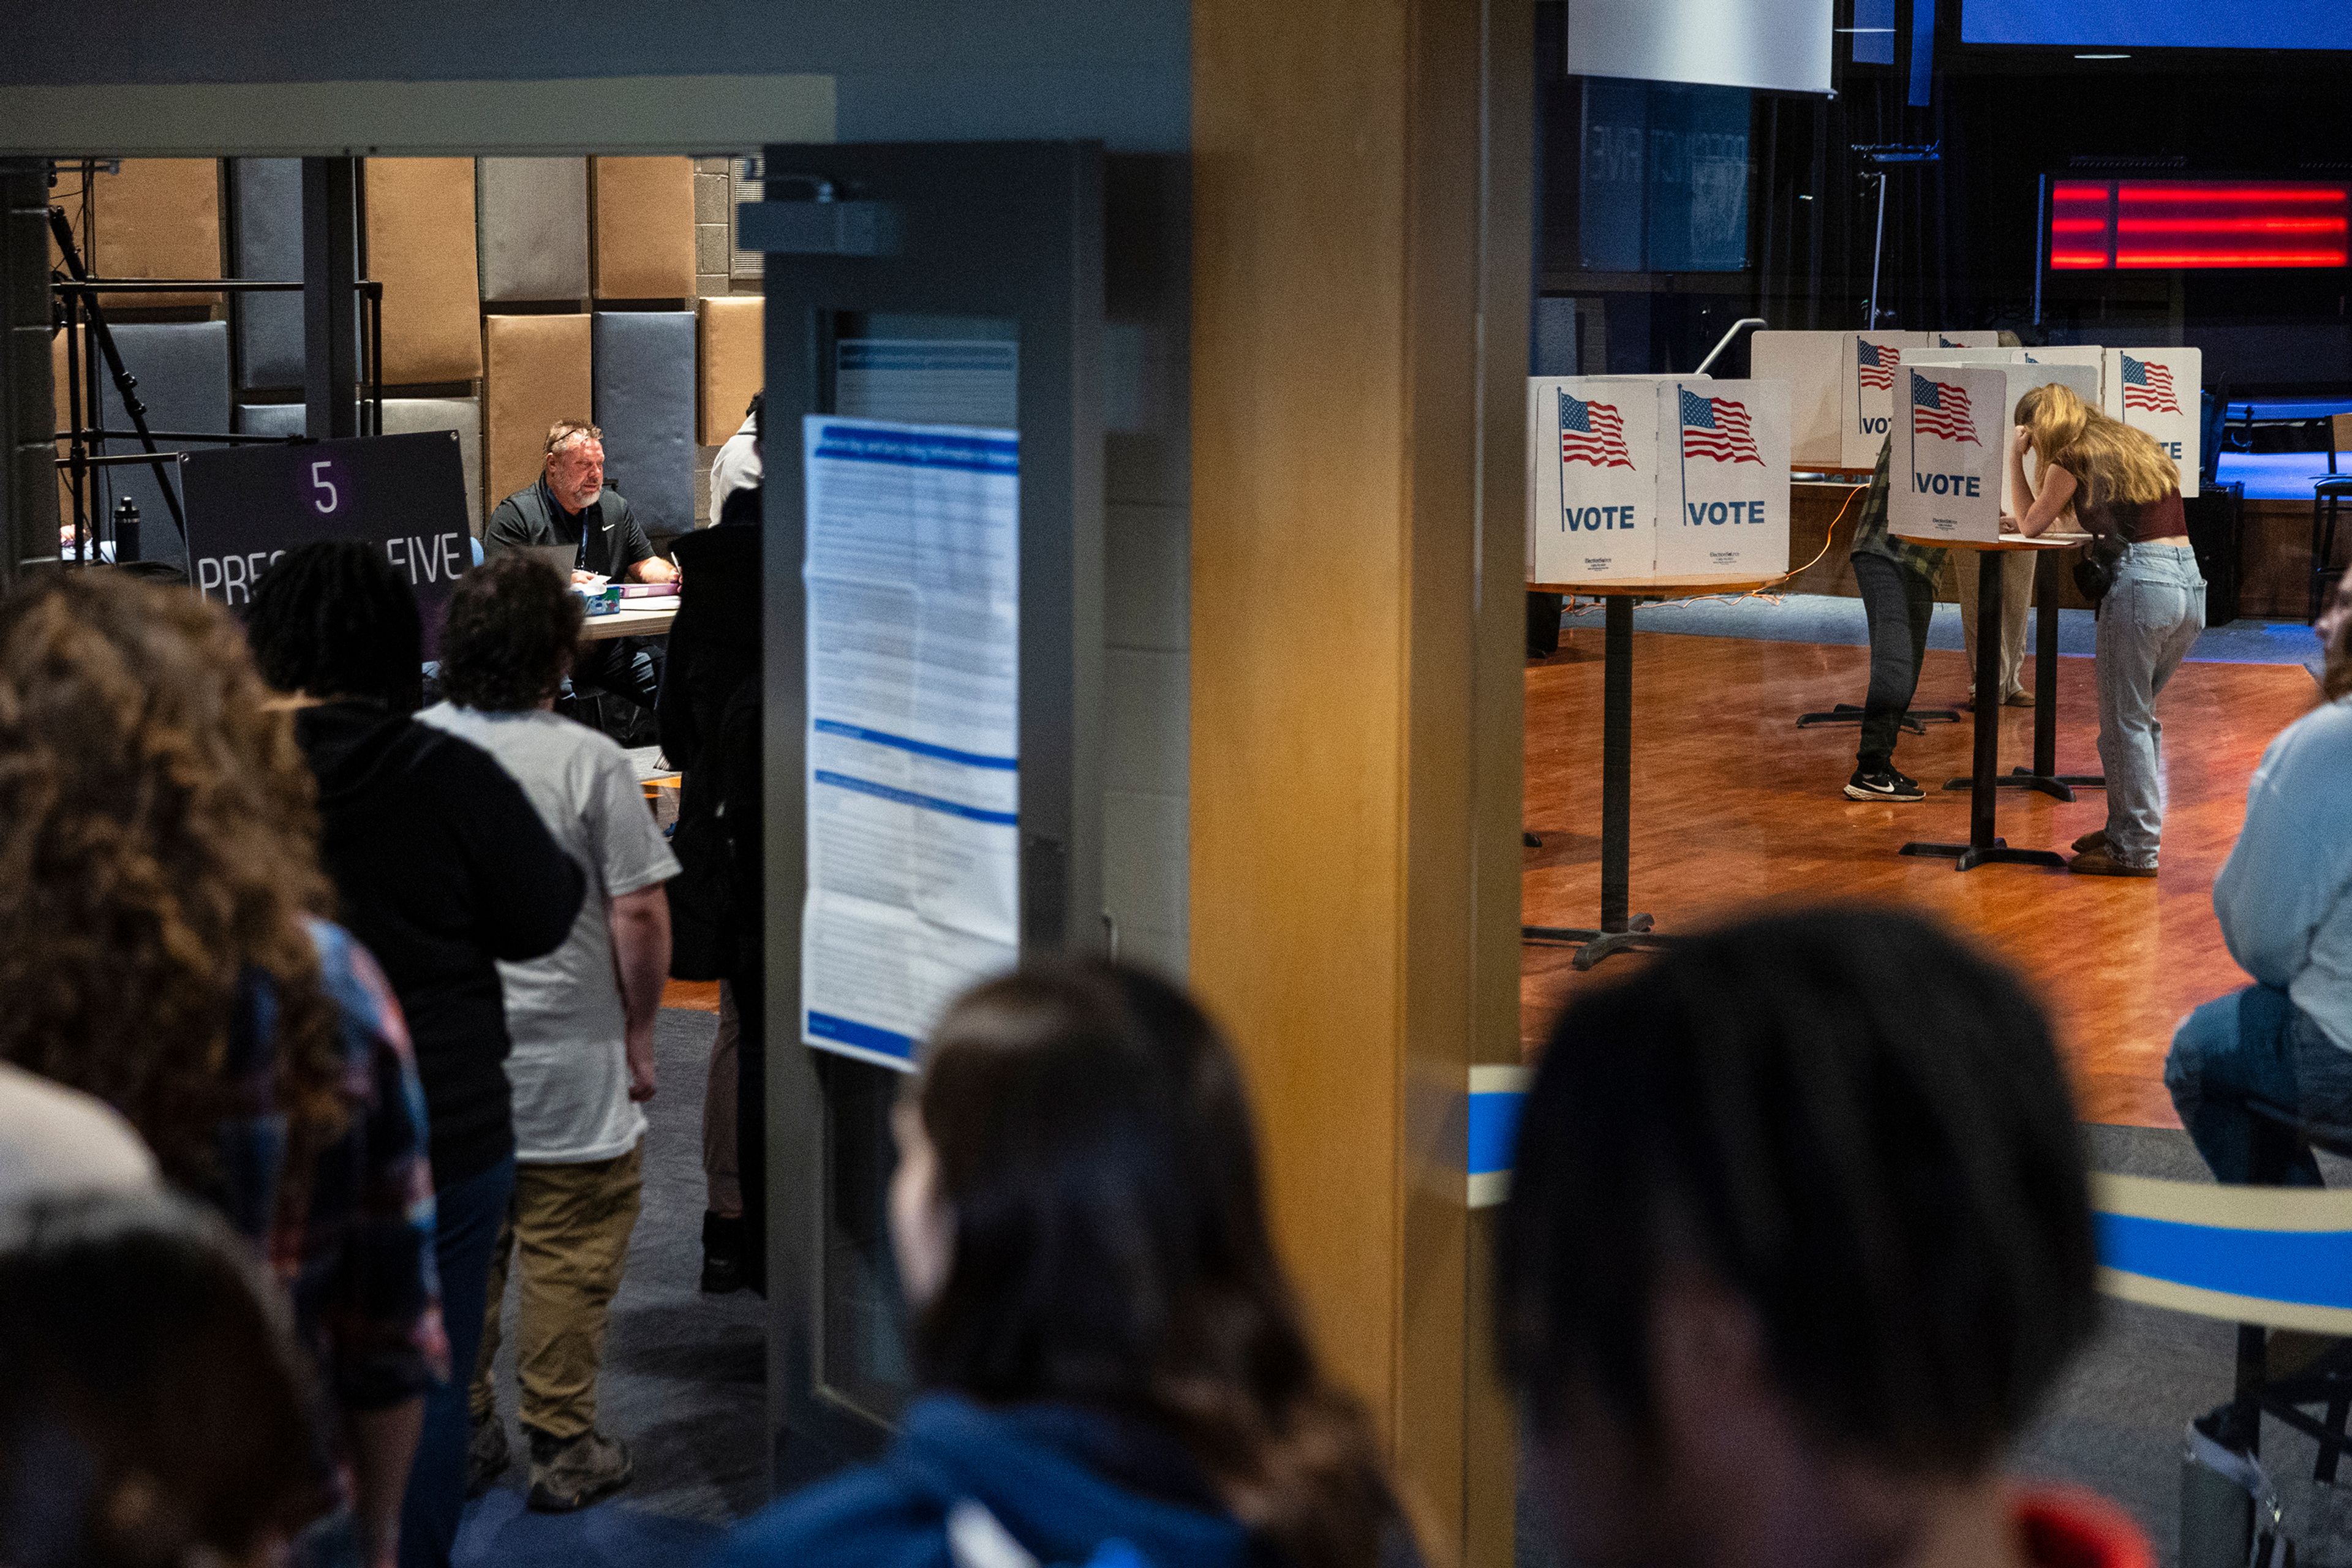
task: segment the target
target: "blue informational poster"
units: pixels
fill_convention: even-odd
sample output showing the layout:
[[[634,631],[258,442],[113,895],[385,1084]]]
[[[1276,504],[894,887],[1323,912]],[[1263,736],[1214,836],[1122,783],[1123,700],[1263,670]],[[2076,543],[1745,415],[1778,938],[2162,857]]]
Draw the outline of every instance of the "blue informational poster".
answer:
[[[2294,49],[2352,49],[2352,8],[2339,0],[2075,0],[2058,5],[2044,0],[1963,0],[1961,37],[1968,43],[2056,47]]]
[[[1018,437],[1014,430],[812,416],[804,419],[807,625],[806,848],[800,1036],[807,1045],[905,1069],[947,1002],[971,984],[1015,963],[1019,939],[1019,659]]]

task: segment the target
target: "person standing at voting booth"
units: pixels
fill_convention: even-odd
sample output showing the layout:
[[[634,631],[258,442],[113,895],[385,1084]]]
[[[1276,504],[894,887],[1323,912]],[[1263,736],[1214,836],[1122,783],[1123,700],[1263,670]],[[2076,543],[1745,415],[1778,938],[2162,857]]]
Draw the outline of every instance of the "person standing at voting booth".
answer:
[[[1870,675],[1854,771],[1843,792],[1849,799],[1917,802],[1925,797],[1917,783],[1893,767],[1893,756],[1904,718],[1916,693],[1935,603],[1935,587],[1948,552],[1891,536],[1888,527],[1892,437],[1881,447],[1849,554],[1865,612],[1871,651]]]
[[[646,1118],[639,1105],[656,1093],[653,1034],[670,958],[670,920],[664,885],[679,868],[645,804],[629,758],[612,740],[551,711],[583,623],[579,600],[539,564],[520,557],[497,560],[465,575],[453,596],[441,647],[446,700],[420,721],[472,742],[494,757],[521,785],[551,834],[587,876],[589,892],[562,945],[542,960],[499,964],[509,1035],[516,1173],[509,1213],[492,1256],[479,1351],[473,1368],[471,1485],[487,1486],[509,1462],[492,1377],[510,1258],[521,1276],[517,1367],[521,1423],[530,1436],[530,1506],[541,1511],[571,1511],[625,1486],[634,1469],[626,1446],[596,1429],[596,1394],[604,1337],[639,1208]]]
[[[406,1016],[427,1106],[436,1213],[436,1250],[453,1369],[470,1370],[481,1330],[492,1248],[504,1222],[515,1181],[511,1094],[504,1065],[510,1049],[498,963],[543,958],[566,940],[581,910],[587,883],[511,776],[482,749],[411,718],[418,704],[422,629],[415,595],[376,546],[345,540],[300,545],[271,565],[256,588],[247,631],[265,679],[294,705],[295,735],[317,779],[323,864],[335,885],[343,921],[381,963]],[[467,1386],[460,1375],[427,1395],[424,1428],[404,1504],[399,1552],[403,1568],[447,1568],[465,1499],[470,1432]]]
[[[2070,870],[2082,874],[2155,878],[2166,792],[2155,702],[2204,627],[2205,586],[2188,533],[2177,468],[2155,438],[2089,406],[2073,389],[2055,383],[2029,390],[2017,405],[2008,458],[2011,492],[2030,501],[2023,518],[2003,517],[2002,529],[2038,537],[2069,509],[2095,542],[2076,575],[2098,607],[2095,669],[2100,717],[2098,745],[2106,780],[2107,826],[2075,841]],[[2040,460],[2040,489],[2025,479],[2024,458],[2030,451]]]
[[[546,442],[542,474],[534,484],[506,498],[495,510],[483,532],[486,559],[515,547],[574,546],[573,582],[604,579],[667,584],[677,580],[677,569],[656,554],[625,498],[605,485],[601,429],[587,420],[562,419],[551,425]],[[598,688],[648,710],[656,706],[660,680],[660,650],[652,638],[618,638],[580,651],[571,671],[574,684]]]

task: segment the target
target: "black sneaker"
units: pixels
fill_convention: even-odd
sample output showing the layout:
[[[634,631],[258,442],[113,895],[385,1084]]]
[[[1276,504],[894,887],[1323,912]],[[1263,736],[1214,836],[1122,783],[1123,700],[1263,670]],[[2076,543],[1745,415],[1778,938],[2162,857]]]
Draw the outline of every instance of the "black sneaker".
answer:
[[[1888,769],[1866,774],[1857,770],[1845,785],[1843,793],[1849,799],[1898,802],[1917,802],[1924,799],[1924,794],[1916,782]]]

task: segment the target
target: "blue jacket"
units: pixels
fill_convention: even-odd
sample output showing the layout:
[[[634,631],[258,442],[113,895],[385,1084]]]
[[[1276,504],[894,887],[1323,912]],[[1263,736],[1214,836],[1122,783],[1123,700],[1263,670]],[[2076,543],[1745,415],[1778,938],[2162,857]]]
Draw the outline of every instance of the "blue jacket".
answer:
[[[950,1562],[945,1523],[949,1507],[966,1498],[981,1503],[1041,1564],[1131,1562],[1121,1544],[1152,1568],[1246,1568],[1254,1554],[1246,1531],[1220,1508],[1173,1442],[1072,1407],[1040,1405],[989,1408],[953,1395],[933,1394],[913,1405],[891,1449],[876,1464],[858,1467],[778,1502],[731,1532],[710,1568],[826,1568],[835,1563],[864,1568],[946,1568]],[[1113,1476],[1150,1485],[1148,1496]]]
[[[2272,742],[2252,778],[2242,835],[2213,887],[2213,904],[2231,955],[2259,983],[2287,991],[2295,1004],[2338,1046],[2352,1050],[2352,832],[2347,832],[2347,808],[2352,808],[2352,699],[2328,703],[2296,721]]]

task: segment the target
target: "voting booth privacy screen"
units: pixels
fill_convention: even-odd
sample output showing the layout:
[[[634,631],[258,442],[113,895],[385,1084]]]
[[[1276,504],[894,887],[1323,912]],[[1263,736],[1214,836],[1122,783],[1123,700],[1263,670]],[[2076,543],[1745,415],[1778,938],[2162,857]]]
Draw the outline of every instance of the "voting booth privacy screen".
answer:
[[[2086,374],[2063,379],[2095,406],[2155,437],[2175,461],[2184,499],[2199,494],[2202,431],[2199,417],[2202,357],[2197,347],[2118,348],[2095,344],[2000,347],[1993,331],[1941,331],[1919,332],[1758,331],[1752,339],[1750,364],[1758,379],[1782,381],[1789,386],[1792,462],[1799,468],[1866,469],[1874,466],[1880,445],[1903,428],[1898,390],[1904,369],[1922,366],[2066,366]],[[2004,432],[2013,424],[2015,401],[2034,380],[2012,378],[2000,417]]]
[[[456,432],[438,431],[294,445],[249,446],[192,453],[181,459],[191,581],[200,594],[242,615],[250,606],[253,589],[273,561],[292,548],[317,541],[360,541],[378,549],[417,595],[427,659],[435,657],[456,580],[473,564],[460,439]]]
[[[1787,387],[1774,381],[1550,377],[1529,381],[1529,581],[1540,583],[1635,582],[1664,577],[1776,575],[1787,570],[1789,548],[1789,421]]]
[[[1020,770],[1019,440],[1014,430],[810,415],[803,417],[807,608],[806,885],[802,937],[801,1037],[809,1046],[910,1071],[918,1044],[955,994],[1018,962],[1020,935]]]

